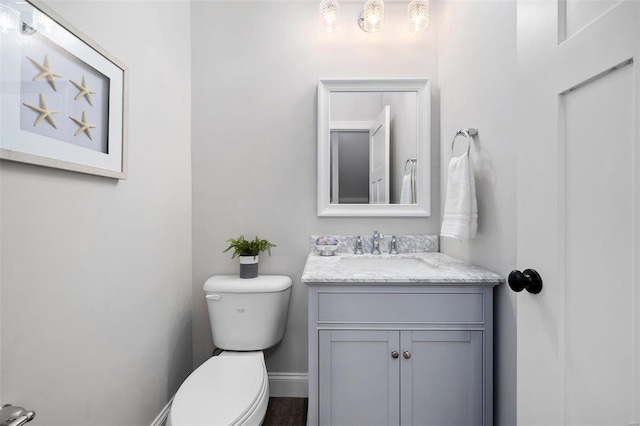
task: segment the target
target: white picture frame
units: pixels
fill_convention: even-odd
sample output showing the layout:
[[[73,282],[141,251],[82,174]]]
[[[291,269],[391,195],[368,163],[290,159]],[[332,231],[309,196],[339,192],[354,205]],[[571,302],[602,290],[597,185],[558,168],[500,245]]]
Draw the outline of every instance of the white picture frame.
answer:
[[[0,154],[1,159],[120,179],[127,179],[128,68],[123,64],[45,5],[38,1],[0,0],[1,13],[8,11],[18,18],[11,29],[4,28],[0,43]]]

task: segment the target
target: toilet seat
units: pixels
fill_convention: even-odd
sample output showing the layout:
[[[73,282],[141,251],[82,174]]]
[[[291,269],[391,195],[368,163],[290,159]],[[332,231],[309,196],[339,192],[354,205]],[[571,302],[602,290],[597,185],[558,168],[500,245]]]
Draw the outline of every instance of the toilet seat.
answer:
[[[220,356],[212,357],[193,372],[185,381],[177,392],[172,404],[170,416],[172,426],[246,426],[259,425],[264,417],[268,401],[268,382],[263,352],[223,352]]]

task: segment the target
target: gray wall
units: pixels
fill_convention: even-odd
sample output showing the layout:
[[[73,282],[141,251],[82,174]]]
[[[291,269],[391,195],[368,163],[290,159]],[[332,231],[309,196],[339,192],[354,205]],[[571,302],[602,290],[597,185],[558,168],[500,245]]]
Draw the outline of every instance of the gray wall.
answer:
[[[331,132],[332,150],[336,147],[339,153],[337,161],[333,162],[334,158],[332,154],[332,160],[331,169],[338,168],[338,190],[339,202],[343,203],[368,203],[369,197],[369,133],[366,131],[360,131],[356,132],[350,131],[342,132]],[[332,199],[337,195],[333,193],[334,177],[332,173]]]
[[[441,251],[505,275],[516,266],[516,188],[515,149],[518,142],[514,125],[516,82],[516,1],[446,1],[441,4],[439,44],[439,69],[441,100],[442,170],[441,189],[444,198],[448,163],[451,157],[451,140],[458,129],[477,126],[480,132],[472,147],[472,157],[476,170],[476,184],[478,204],[478,237],[467,244],[446,238],[441,239]],[[494,351],[495,425],[516,425],[516,296],[505,284],[494,289],[495,346]],[[467,146],[465,138],[457,138],[455,155],[460,155]]]
[[[191,185],[190,162],[190,7],[188,2],[54,2],[49,6],[130,67],[129,180],[123,181],[3,161],[0,165],[1,235],[1,380],[2,402],[18,404],[37,410],[36,425],[149,425],[191,370]]]
[[[404,141],[416,141],[418,136],[417,133],[417,115],[415,109],[415,95],[409,96],[406,94],[385,94],[383,104],[391,106],[391,133],[390,138],[393,142],[390,148],[390,155],[391,159],[390,168],[390,199],[390,203],[399,204],[401,199],[403,179],[406,174],[410,173],[411,167],[407,165],[405,174],[405,166],[408,159],[417,157],[417,144]],[[438,144],[437,138],[433,143]]]
[[[322,33],[318,24],[318,2],[226,2],[196,2],[192,3],[193,169],[193,252],[194,260],[193,305],[194,367],[200,364],[212,353],[212,344],[202,286],[206,278],[214,274],[237,273],[237,261],[222,253],[227,238],[241,234],[253,238],[256,234],[277,244],[270,257],[261,255],[259,272],[290,275],[294,282],[286,334],[280,346],[266,352],[269,372],[307,373],[307,288],[300,280],[308,249],[308,235],[351,233],[370,235],[376,228],[384,233],[438,233],[440,218],[371,219],[353,218],[318,218],[316,200],[316,152],[317,78],[348,77],[430,77],[437,88],[436,24],[420,37],[408,34],[406,28],[406,3],[386,4],[386,31],[367,35],[357,27],[356,21],[362,9],[362,3],[341,2],[341,28],[333,34]],[[438,115],[434,114],[433,182],[439,182]],[[440,212],[438,184],[432,194],[434,212]],[[439,111],[437,93],[434,89],[433,110]]]

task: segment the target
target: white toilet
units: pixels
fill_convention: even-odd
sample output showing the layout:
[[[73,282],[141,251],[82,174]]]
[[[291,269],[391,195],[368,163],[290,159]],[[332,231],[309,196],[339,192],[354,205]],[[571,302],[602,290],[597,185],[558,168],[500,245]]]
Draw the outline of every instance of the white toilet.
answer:
[[[268,378],[262,350],[273,346],[282,339],[287,316],[292,280],[286,276],[262,275],[252,279],[241,279],[234,275],[210,277],[204,285],[214,345],[224,351],[218,356],[212,357],[193,372],[180,387],[173,401],[167,426],[256,426],[262,424],[266,411],[269,397]]]

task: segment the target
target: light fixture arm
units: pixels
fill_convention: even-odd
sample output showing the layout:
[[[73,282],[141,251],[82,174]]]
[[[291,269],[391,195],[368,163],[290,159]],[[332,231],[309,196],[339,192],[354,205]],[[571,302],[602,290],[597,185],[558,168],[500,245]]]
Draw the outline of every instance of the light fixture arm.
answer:
[[[364,24],[364,11],[362,11],[358,19],[358,24],[361,30],[365,32],[370,32],[366,30]]]

